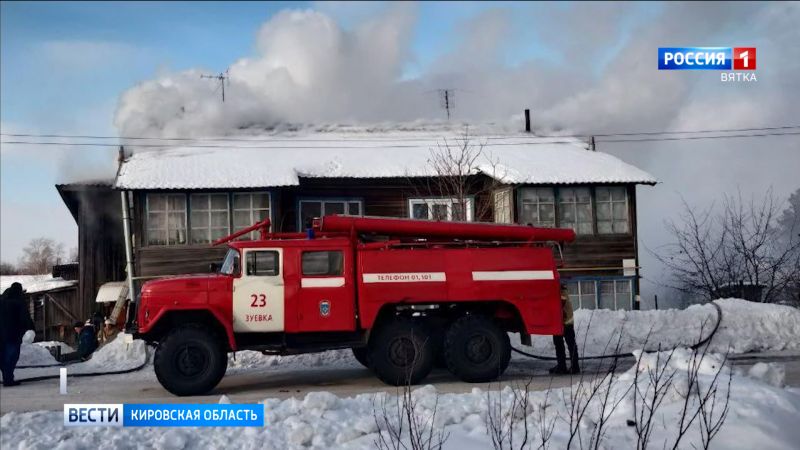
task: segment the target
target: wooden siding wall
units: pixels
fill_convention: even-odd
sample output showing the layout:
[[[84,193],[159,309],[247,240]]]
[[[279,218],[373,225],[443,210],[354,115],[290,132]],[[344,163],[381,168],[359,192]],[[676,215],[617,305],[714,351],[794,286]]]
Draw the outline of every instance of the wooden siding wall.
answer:
[[[120,194],[109,187],[82,190],[74,193],[78,198],[78,212],[77,216],[78,228],[79,272],[78,276],[80,304],[71,312],[86,320],[94,311],[96,295],[101,285],[110,281],[120,281],[125,279],[125,257],[122,228]]]
[[[80,311],[81,305],[78,286],[46,293],[35,293],[28,296],[31,314],[34,321],[36,337],[37,341],[61,340],[70,344],[74,343],[75,338],[72,326],[77,319],[85,321],[89,317],[78,316],[72,311]],[[72,314],[68,314],[64,310],[72,312]]]
[[[298,231],[298,206],[301,199],[351,198],[361,200],[365,215],[393,217],[408,217],[408,199],[418,197],[433,197],[440,196],[431,180],[423,178],[391,179],[338,179],[302,178],[300,186],[271,189],[273,231]],[[224,247],[212,247],[208,245],[144,246],[145,191],[137,191],[134,200],[134,235],[136,276],[150,277],[187,273],[206,273],[211,262],[220,262],[226,251]],[[637,259],[636,234],[635,185],[628,185],[630,233],[622,235],[605,235],[579,236],[576,241],[563,247],[564,268],[578,268],[621,267],[623,259]],[[588,275],[622,275],[622,269],[596,271],[565,271],[563,276]],[[493,221],[493,213],[490,208],[479,208],[484,210],[482,216],[476,220]],[[475,197],[475,205],[491,201],[490,195]],[[516,216],[517,202],[515,197],[514,210]]]

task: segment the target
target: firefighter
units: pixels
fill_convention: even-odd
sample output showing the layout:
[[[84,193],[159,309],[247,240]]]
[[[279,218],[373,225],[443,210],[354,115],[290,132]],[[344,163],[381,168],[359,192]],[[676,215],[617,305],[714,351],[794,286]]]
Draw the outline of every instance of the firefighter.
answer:
[[[548,371],[552,374],[564,374],[569,373],[576,374],[580,373],[578,358],[578,352],[575,338],[573,310],[566,285],[562,284],[561,289],[562,317],[564,328],[563,335],[554,335],[553,340],[556,352],[557,365]],[[569,370],[566,365],[565,342],[569,350],[571,365]]]
[[[0,302],[0,369],[2,369],[3,385],[7,387],[19,385],[20,383],[14,380],[14,370],[20,355],[20,350],[23,337],[26,331],[35,328],[24,299],[24,291],[20,283],[14,282],[2,295]]]
[[[64,362],[89,359],[87,358],[97,349],[98,345],[97,337],[93,326],[89,320],[85,323],[79,322],[74,323],[74,330],[77,335],[77,351],[62,355],[61,361]]]
[[[112,341],[116,337],[119,332],[117,328],[115,323],[110,319],[106,319],[104,323],[104,327],[101,333],[100,344],[102,346]]]

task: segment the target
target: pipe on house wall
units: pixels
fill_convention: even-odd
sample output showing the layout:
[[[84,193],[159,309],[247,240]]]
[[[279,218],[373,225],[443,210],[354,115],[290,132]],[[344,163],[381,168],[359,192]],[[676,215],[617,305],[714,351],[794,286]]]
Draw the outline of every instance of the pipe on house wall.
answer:
[[[136,303],[136,297],[134,289],[133,256],[130,223],[130,212],[127,191],[121,191],[122,216],[125,245],[126,265],[126,276],[128,288],[131,298],[131,302],[132,304]]]

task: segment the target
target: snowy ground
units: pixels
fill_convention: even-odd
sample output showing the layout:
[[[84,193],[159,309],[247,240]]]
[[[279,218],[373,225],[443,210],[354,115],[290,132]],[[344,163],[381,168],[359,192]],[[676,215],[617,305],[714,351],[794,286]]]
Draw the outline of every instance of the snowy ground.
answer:
[[[7,413],[1,419],[0,447],[7,449],[97,448],[101,447],[174,449],[189,448],[348,448],[361,449],[374,448],[380,432],[387,433],[399,423],[394,394],[364,394],[343,398],[328,392],[311,392],[300,398],[263,400],[267,425],[262,428],[232,429],[113,429],[74,428],[64,431],[62,412]],[[553,426],[548,448],[565,448],[570,435],[569,418],[570,393],[578,392],[578,386],[528,393],[528,407],[512,407],[515,395],[525,395],[508,387],[500,391],[488,391],[477,388],[463,394],[440,394],[430,385],[414,389],[414,419],[449,435],[444,448],[461,450],[492,448],[486,424],[492,420],[510,423],[515,441],[519,444],[524,433],[526,417],[529,436],[538,447],[540,425]],[[771,366],[750,369],[751,374],[721,365],[721,357],[709,354],[698,367],[701,390],[711,386],[714,375],[720,370],[719,384],[721,396],[728,391],[727,379],[731,375],[729,412],[723,427],[712,444],[712,448],[791,449],[800,441],[800,430],[796,426],[800,411],[800,391],[781,388],[780,371]],[[693,356],[685,349],[676,352],[668,364],[664,365],[665,353],[660,354],[661,363],[657,365],[654,353],[642,356],[638,387],[647,392],[649,376],[656,366],[677,371],[676,382],[667,390],[663,402],[657,411],[650,441],[652,447],[672,446],[677,438],[677,427],[687,394],[686,384],[681,382]],[[630,425],[638,416],[634,410],[632,388],[636,368],[632,368],[612,380],[608,388],[610,403],[618,406],[602,415],[607,421],[600,448],[634,448],[637,437],[635,427]],[[603,395],[587,401],[586,413],[580,421],[580,439],[586,446],[597,429]],[[701,421],[698,417],[689,426],[679,448],[701,447]],[[697,407],[698,394],[690,392],[688,396],[689,414]],[[380,405],[385,405],[388,421],[380,418],[384,408]]]
[[[71,379],[68,397],[57,396],[57,381],[29,383],[3,392],[1,401],[4,412],[0,448],[83,448],[108,444],[124,448],[285,448],[318,447],[373,448],[378,426],[372,414],[375,400],[397,392],[380,384],[345,351],[287,357],[265,356],[255,352],[239,352],[230,358],[228,373],[214,396],[178,399],[167,394],[157,383],[150,364],[138,372],[104,377]],[[550,378],[545,372],[551,363],[516,356],[501,384],[476,388],[453,380],[446,371],[436,371],[425,381],[436,385],[418,388],[419,416],[426,420],[433,402],[440,397],[435,424],[451,434],[444,448],[470,449],[492,447],[486,431],[487,391],[496,399],[503,398],[506,409],[513,394],[510,387],[534,376],[528,417],[538,417],[546,394],[550,405],[543,417],[555,424],[549,448],[564,448],[569,435],[563,398],[574,381],[567,377]],[[723,430],[713,443],[712,448],[796,448],[800,430],[791,426],[800,416],[800,389],[781,387],[789,378],[797,380],[800,363],[792,362],[734,366],[731,388],[731,409]],[[62,427],[62,412],[13,412],[60,408],[63,402],[206,402],[218,400],[221,392],[236,402],[264,401],[268,426],[262,429],[177,429],[67,430]],[[686,345],[697,341],[702,323],[710,330],[716,310],[710,306],[695,306],[683,311],[577,311],[578,342],[586,355],[603,353],[609,341],[616,342],[614,331],[622,329],[621,351],[641,348],[649,331],[648,348]],[[779,352],[797,355],[800,348],[800,310],[728,299],[717,301],[723,309],[723,322],[709,349],[715,352]],[[624,363],[610,390],[620,404],[610,416],[602,448],[628,448],[637,446],[634,428],[627,425],[633,405],[625,389],[632,384],[633,358]],[[70,366],[70,372],[92,372],[133,367],[143,362],[148,355],[142,343],[126,344],[124,339],[118,339],[98,351],[89,362]],[[654,446],[672,445],[677,413],[684,399],[679,382],[663,403],[658,423],[674,425],[655,427],[652,440]],[[581,425],[582,435],[587,441],[597,421],[594,402]],[[679,448],[701,446],[699,425],[695,422]],[[535,338],[532,353],[552,354],[552,341],[547,337]],[[18,379],[57,373],[57,368],[17,370]],[[586,363],[589,383],[603,374],[599,363]],[[684,368],[689,354],[681,350],[670,364],[677,370]],[[55,362],[42,347],[30,360]],[[644,356],[645,367],[652,366],[652,355]],[[706,363],[704,381],[713,372]],[[28,355],[36,345],[25,344]],[[728,367],[723,373],[727,390]],[[532,437],[537,434],[530,422]],[[589,337],[584,338],[591,322]],[[515,417],[526,417],[518,411]]]

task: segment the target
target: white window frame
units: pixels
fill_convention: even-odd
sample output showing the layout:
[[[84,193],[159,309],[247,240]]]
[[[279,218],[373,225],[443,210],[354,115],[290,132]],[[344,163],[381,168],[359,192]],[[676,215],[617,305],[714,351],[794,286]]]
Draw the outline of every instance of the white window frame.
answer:
[[[364,203],[362,199],[358,198],[345,198],[304,198],[299,200],[297,212],[298,230],[302,230],[306,227],[302,222],[302,207],[303,203],[320,203],[320,212],[321,216],[326,215],[325,209],[325,205],[329,203],[344,203],[344,214],[349,215],[364,216]],[[350,203],[359,203],[359,214],[352,214],[350,211]]]
[[[557,195],[555,200],[558,206],[556,210],[558,228],[559,227],[563,228],[572,227],[564,224],[561,215],[566,208],[572,208],[575,220],[574,222],[575,226],[573,229],[577,235],[589,236],[594,235],[595,219],[596,221],[593,205],[593,189],[589,186],[571,186],[569,187],[560,187],[557,191]],[[580,222],[578,219],[578,205],[586,205],[582,202],[578,202],[577,195],[574,202],[562,202],[562,191],[571,190],[577,190],[579,189],[588,191],[589,203],[588,202],[590,216],[589,221]],[[579,223],[584,224],[588,223],[591,227],[590,232],[583,232],[579,231]]]
[[[558,199],[556,190],[552,187],[535,187],[534,186],[521,188],[518,196],[519,202],[519,220],[523,219],[524,206],[527,204],[531,205],[535,208],[536,217],[534,221],[530,222],[532,226],[543,227],[556,227],[558,223],[558,211],[557,207]],[[525,192],[536,191],[540,190],[549,190],[552,195],[553,200],[552,203],[539,201],[538,194],[535,201],[530,198],[526,199]],[[550,205],[553,210],[553,219],[552,223],[548,222],[543,222],[541,219],[541,205]],[[524,224],[528,224],[526,219]]]
[[[608,222],[611,226],[611,232],[602,232],[600,226],[601,221],[597,212],[594,219],[597,224],[597,234],[602,235],[610,235],[614,234],[621,235],[626,235],[631,233],[631,225],[629,209],[629,198],[627,186],[595,186],[595,206],[598,212],[601,204],[609,204],[609,212],[610,216],[609,220],[602,220],[602,222]],[[614,223],[621,223],[622,220],[614,218],[613,207],[615,203],[619,204],[624,202],[625,214],[626,218],[624,219],[627,231],[623,232],[614,232]],[[609,189],[609,200],[605,201],[602,201],[597,198],[597,191],[601,189]],[[612,189],[621,189],[625,196],[624,201],[613,200]]]
[[[251,192],[232,192],[229,203],[230,215],[230,220],[235,230],[237,227],[235,224],[235,216],[237,212],[248,212],[250,217],[248,226],[255,224],[258,221],[264,219],[258,219],[256,212],[261,211],[267,211],[266,217],[272,220],[273,201],[271,192],[267,191],[261,191]],[[266,195],[268,200],[268,208],[255,208],[253,205],[253,195]],[[248,196],[249,200],[249,207],[244,209],[242,208],[236,208],[236,195],[241,196]],[[257,239],[256,232],[251,232],[238,238],[238,240],[253,240]]]
[[[189,243],[192,245],[200,245],[209,244],[215,240],[212,236],[212,230],[224,229],[225,233],[223,237],[230,234],[231,216],[231,199],[229,193],[211,192],[191,192],[188,197],[188,211],[190,222]],[[199,211],[202,211],[207,216],[208,224],[206,227],[198,227],[193,223],[192,216]],[[225,212],[226,218],[226,224],[224,227],[216,226],[212,226],[212,213]],[[225,197],[226,207],[223,209],[212,209],[211,204],[211,196]],[[208,204],[203,208],[195,208],[194,203],[194,196],[208,196]],[[208,242],[195,243],[195,233],[204,233]]]
[[[633,310],[633,285],[631,279],[612,279],[610,280],[598,280],[597,283],[596,290],[597,304],[599,309],[600,297],[602,295],[601,288],[602,283],[613,283],[614,310]],[[623,299],[619,298],[624,294],[618,290],[617,286],[622,283],[627,283],[628,285],[627,299]],[[623,301],[627,302],[627,308],[620,308],[619,304]]]
[[[591,283],[594,287],[593,302],[594,304],[592,309],[598,309],[598,291],[597,280],[591,279],[588,280],[584,279],[579,279],[566,282],[569,284],[575,284],[577,287],[577,294],[570,294],[570,299],[574,309],[584,309],[583,300],[584,295],[588,293],[584,293],[582,283]]]
[[[425,197],[423,198],[408,198],[408,217],[413,219],[413,206],[423,204],[427,206],[428,210],[428,216],[427,220],[433,220],[432,208],[434,205],[443,206],[441,205],[447,206],[447,214],[446,221],[453,221],[453,204],[458,202],[459,198],[441,197]],[[474,199],[472,196],[465,198],[466,204],[466,221],[470,222],[474,221],[474,215],[473,211],[474,207]]]
[[[146,218],[145,233],[145,241],[148,246],[172,246],[187,245],[189,242],[189,232],[188,216],[189,202],[186,193],[178,193],[153,192],[145,194],[145,214]],[[150,223],[150,215],[152,211],[150,206],[151,196],[163,196],[165,200],[164,205],[165,210],[157,210],[154,212],[165,214],[164,228],[151,228]],[[175,228],[175,230],[183,232],[183,242],[170,243],[170,214],[179,214],[183,214],[183,228]],[[169,204],[169,197],[181,197],[183,200],[183,210],[171,210]],[[163,233],[162,237],[164,242],[163,244],[151,244],[151,233]]]
[[[509,188],[495,190],[493,193],[494,221],[496,223],[513,223],[513,190]]]

